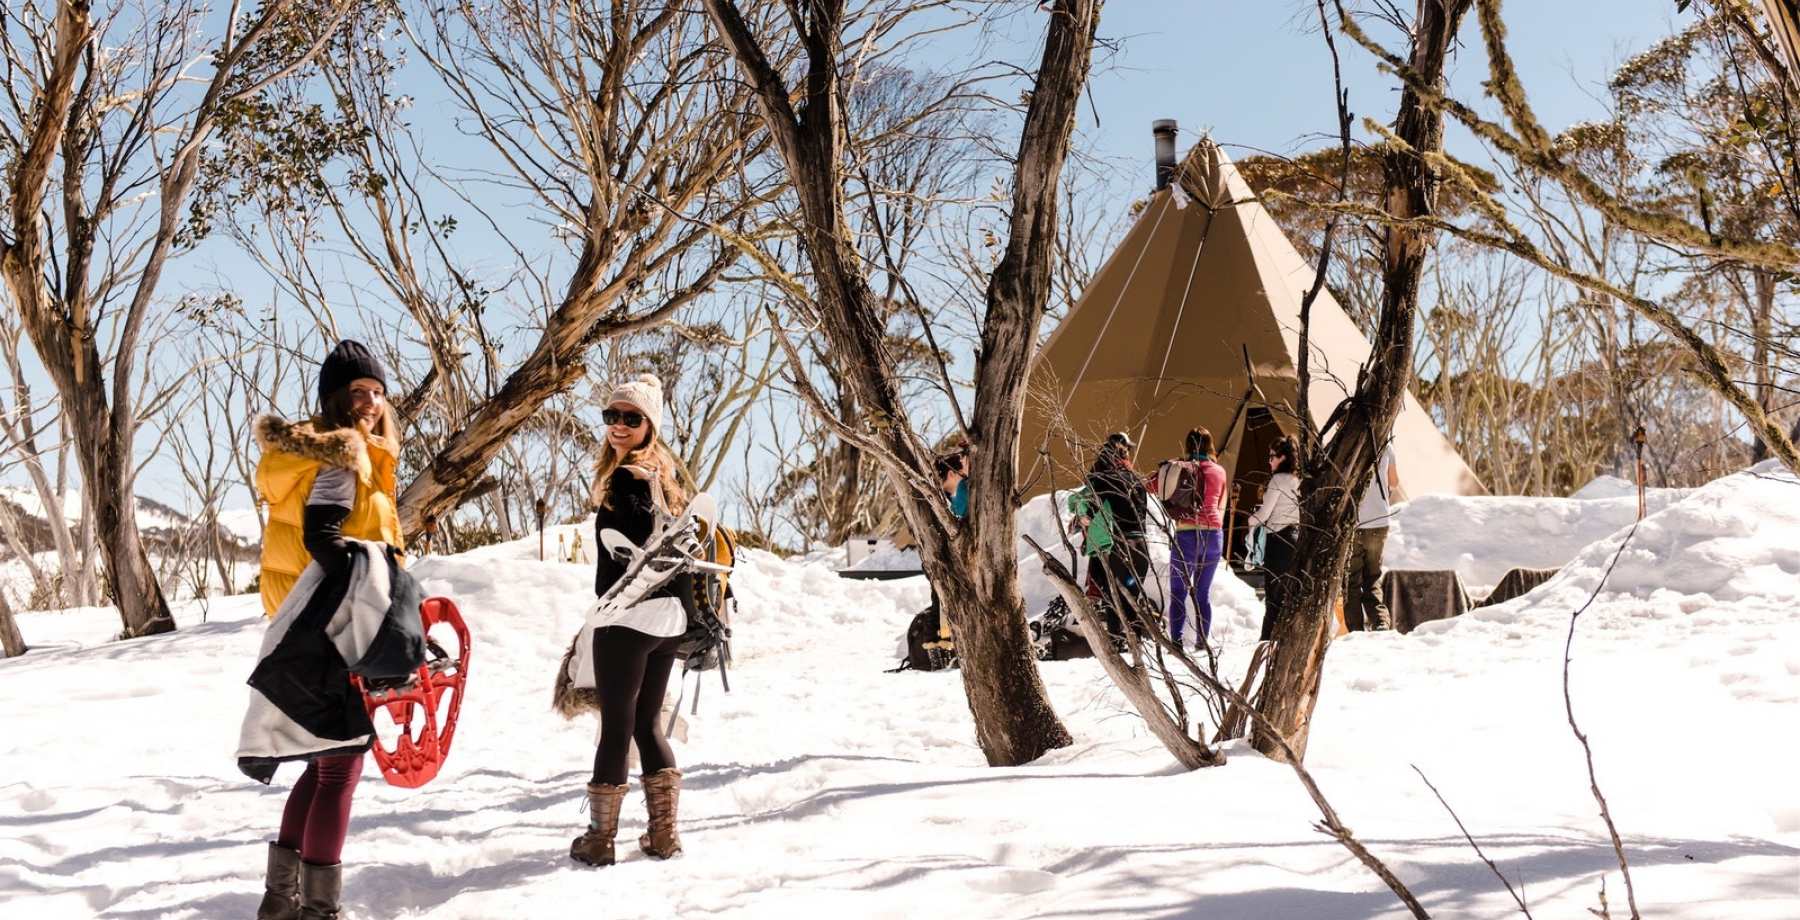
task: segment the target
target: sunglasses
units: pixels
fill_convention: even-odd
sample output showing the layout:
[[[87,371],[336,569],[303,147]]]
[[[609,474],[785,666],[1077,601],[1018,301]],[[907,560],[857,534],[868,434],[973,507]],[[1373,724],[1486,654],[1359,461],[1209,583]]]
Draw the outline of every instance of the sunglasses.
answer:
[[[645,422],[645,416],[636,411],[618,410],[608,408],[602,411],[601,416],[603,423],[607,425],[613,425],[622,424],[629,428],[637,428]]]

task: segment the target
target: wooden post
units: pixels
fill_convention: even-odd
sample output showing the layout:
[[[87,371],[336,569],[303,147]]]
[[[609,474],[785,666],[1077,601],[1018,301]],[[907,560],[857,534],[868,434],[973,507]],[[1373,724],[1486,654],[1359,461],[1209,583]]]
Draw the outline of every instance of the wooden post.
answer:
[[[1632,437],[1636,454],[1636,470],[1638,505],[1638,519],[1642,520],[1647,511],[1646,492],[1646,468],[1644,458],[1644,451],[1647,439],[1646,429],[1641,425],[1634,430]]]
[[[1229,490],[1229,499],[1224,512],[1225,518],[1225,541],[1222,555],[1225,563],[1229,569],[1234,545],[1235,517],[1234,513],[1239,501],[1241,484],[1233,481]]]

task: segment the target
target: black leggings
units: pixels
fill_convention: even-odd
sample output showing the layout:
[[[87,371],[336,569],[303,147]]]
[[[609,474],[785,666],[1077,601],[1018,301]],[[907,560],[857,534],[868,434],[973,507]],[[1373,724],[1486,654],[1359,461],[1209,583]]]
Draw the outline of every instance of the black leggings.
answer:
[[[1279,531],[1271,530],[1266,533],[1263,566],[1265,577],[1264,595],[1265,611],[1260,638],[1263,642],[1272,640],[1277,625],[1285,614],[1284,605],[1299,586],[1296,570],[1295,547],[1298,531],[1297,525]]]
[[[681,637],[654,637],[627,627],[615,626],[596,629],[593,638],[593,656],[601,713],[600,741],[596,751],[592,782],[617,785],[626,783],[628,754],[631,741],[636,741],[644,775],[677,765],[660,723],[661,709]]]

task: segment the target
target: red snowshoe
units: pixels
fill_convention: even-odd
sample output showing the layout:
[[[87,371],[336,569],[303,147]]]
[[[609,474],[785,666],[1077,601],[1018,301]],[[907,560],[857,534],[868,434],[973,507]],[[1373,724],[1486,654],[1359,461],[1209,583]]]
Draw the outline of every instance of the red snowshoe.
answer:
[[[372,722],[377,724],[372,752],[384,778],[390,785],[415,789],[435,778],[450,751],[465,688],[470,651],[470,634],[455,603],[447,598],[435,597],[423,600],[419,610],[429,652],[424,664],[404,681],[365,682],[360,676],[352,675]],[[453,658],[432,635],[433,628],[442,624],[454,634],[457,653]],[[376,717],[384,710],[397,731],[390,749]]]

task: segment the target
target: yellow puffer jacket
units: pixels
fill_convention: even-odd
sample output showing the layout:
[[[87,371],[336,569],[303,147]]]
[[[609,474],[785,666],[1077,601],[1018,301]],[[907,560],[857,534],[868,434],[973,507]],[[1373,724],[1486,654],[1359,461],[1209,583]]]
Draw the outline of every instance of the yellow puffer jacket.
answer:
[[[365,438],[353,428],[319,432],[313,420],[291,423],[273,416],[261,416],[255,422],[255,435],[263,452],[257,468],[257,486],[261,499],[269,508],[262,549],[260,585],[265,614],[272,617],[311,559],[303,543],[303,512],[319,469],[326,465],[354,470],[358,476],[354,504],[342,527],[343,537],[384,542],[403,549],[403,538],[397,517],[396,448],[384,438]]]

